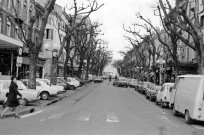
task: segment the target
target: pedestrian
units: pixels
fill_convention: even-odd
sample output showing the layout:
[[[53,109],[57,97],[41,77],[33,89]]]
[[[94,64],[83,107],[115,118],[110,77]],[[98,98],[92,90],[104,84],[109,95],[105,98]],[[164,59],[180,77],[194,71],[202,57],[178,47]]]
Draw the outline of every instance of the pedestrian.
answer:
[[[19,114],[18,116],[18,111],[20,103],[19,102],[17,98],[17,94],[18,95],[22,98],[22,96],[19,92],[18,90],[17,79],[16,77],[12,76],[11,79],[11,83],[9,89],[9,94],[8,92],[7,97],[6,106],[7,106],[3,112],[1,114],[1,119],[3,118],[5,113],[10,109],[16,108],[15,109],[15,118],[20,118]]]
[[[111,83],[111,81],[112,77],[110,75],[109,78],[109,83],[107,84]]]

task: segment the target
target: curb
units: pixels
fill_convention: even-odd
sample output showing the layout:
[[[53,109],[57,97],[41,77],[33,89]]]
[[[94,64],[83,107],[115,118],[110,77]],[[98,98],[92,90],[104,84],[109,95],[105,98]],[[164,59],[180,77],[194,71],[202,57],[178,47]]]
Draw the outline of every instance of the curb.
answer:
[[[52,100],[42,105],[41,107],[45,107],[53,104],[61,100],[66,97],[68,97],[66,95],[61,97],[60,97]]]
[[[34,112],[36,108],[35,106],[31,107],[28,107],[24,109],[20,110],[18,114],[21,116],[22,115]],[[9,113],[4,115],[6,117],[4,118],[13,117],[15,116],[15,112],[11,112],[13,113]]]

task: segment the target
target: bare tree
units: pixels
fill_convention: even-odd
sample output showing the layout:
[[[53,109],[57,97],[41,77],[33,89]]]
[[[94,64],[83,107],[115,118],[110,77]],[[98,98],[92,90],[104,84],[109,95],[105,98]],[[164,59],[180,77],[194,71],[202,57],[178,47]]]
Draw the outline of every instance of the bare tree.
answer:
[[[37,61],[39,53],[41,50],[43,42],[45,28],[46,26],[48,17],[54,8],[54,3],[55,5],[56,0],[50,0],[45,3],[45,5],[40,5],[43,6],[43,10],[41,10],[37,8],[38,4],[35,0],[31,1],[30,0],[31,7],[29,8],[35,9],[34,11],[35,13],[30,16],[28,25],[27,23],[26,25],[21,17],[21,12],[18,11],[18,7],[14,0],[12,0],[12,9],[14,12],[14,14],[13,19],[10,15],[9,19],[11,20],[12,24],[17,24],[20,30],[20,33],[22,33],[22,38],[21,40],[28,49],[29,57],[30,61],[29,68],[29,76],[28,87],[31,88],[36,88],[36,73]],[[38,21],[39,17],[41,20],[41,24],[37,30],[34,26],[38,23],[39,19]],[[27,32],[25,35],[24,29],[27,24]],[[37,39],[32,37],[38,37],[38,40],[35,40]]]
[[[165,4],[162,0],[159,0],[160,7],[158,8],[160,13],[164,14],[164,20],[165,26],[169,28],[169,30],[173,33],[187,46],[191,48],[196,52],[196,56],[198,65],[198,71],[200,74],[204,74],[204,62],[203,60],[204,56],[203,39],[203,35],[199,21],[199,1],[197,0],[194,1],[195,7],[192,7],[192,11],[191,9],[189,9],[192,14],[193,12],[193,16],[188,16],[191,14],[187,14],[190,12],[187,12],[189,7],[189,0],[182,1],[178,0],[176,0],[176,5],[173,9],[168,0],[166,0],[167,6],[168,6],[166,9]],[[181,30],[176,29],[172,29],[171,25],[174,25],[180,29]],[[168,7],[168,11],[167,9]],[[182,31],[182,35],[181,33]]]

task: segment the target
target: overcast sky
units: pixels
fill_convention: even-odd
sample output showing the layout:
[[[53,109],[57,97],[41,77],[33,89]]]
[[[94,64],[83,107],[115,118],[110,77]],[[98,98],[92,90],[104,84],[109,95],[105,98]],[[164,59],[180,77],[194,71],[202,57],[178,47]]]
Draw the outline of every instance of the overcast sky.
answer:
[[[125,47],[129,44],[124,38],[125,33],[123,30],[123,23],[127,26],[134,22],[138,21],[135,16],[135,14],[139,12],[144,16],[149,17],[154,24],[159,24],[159,22],[158,17],[154,16],[153,8],[151,6],[155,5],[155,0],[98,0],[96,1],[100,4],[104,3],[104,6],[100,9],[92,14],[90,17],[92,21],[97,21],[103,24],[101,28],[104,34],[104,36],[100,37],[109,42],[108,49],[113,51],[113,59],[122,59],[122,56],[117,52],[121,51],[125,51]],[[62,6],[64,6],[69,2],[74,0],[57,0],[56,3]],[[80,2],[84,0],[78,0]]]

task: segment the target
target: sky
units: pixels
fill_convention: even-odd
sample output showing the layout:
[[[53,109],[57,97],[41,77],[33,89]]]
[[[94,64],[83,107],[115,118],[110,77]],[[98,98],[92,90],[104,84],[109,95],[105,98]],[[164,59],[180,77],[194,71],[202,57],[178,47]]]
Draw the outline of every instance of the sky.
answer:
[[[152,6],[156,6],[155,1],[157,0],[97,0],[98,4],[105,4],[99,10],[93,13],[92,13],[90,17],[92,22],[98,21],[98,22],[103,24],[100,28],[104,34],[104,35],[100,37],[109,43],[108,46],[108,50],[114,51],[113,52],[113,59],[116,60],[121,59],[123,58],[119,51],[127,51],[127,46],[129,46],[129,44],[127,40],[125,40],[124,35],[128,35],[124,32],[123,27],[123,23],[125,26],[129,26],[133,23],[137,22],[142,23],[136,18],[135,14],[139,12],[143,16],[150,18],[153,24],[158,25],[159,25],[159,20],[158,16],[154,16],[154,12]],[[74,0],[56,0],[56,3],[62,6],[64,6]],[[81,2],[85,0],[83,0],[78,0],[78,2]]]

